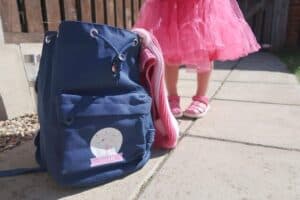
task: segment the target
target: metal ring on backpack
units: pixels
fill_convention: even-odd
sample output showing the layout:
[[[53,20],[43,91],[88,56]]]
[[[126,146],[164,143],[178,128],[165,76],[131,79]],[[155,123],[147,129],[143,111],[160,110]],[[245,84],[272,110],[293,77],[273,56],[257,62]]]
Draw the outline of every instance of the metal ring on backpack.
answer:
[[[137,38],[135,38],[133,42],[133,46],[137,46],[139,42]]]
[[[74,119],[74,118],[70,116],[66,118],[64,122],[65,125],[69,126],[73,123]]]
[[[125,61],[126,59],[126,55],[122,53],[121,52],[118,56],[119,60],[121,61]]]
[[[48,44],[51,42],[51,38],[50,40],[49,36],[45,36],[45,43]]]
[[[99,34],[98,30],[94,28],[93,27],[90,31],[90,35],[91,37],[96,38]]]

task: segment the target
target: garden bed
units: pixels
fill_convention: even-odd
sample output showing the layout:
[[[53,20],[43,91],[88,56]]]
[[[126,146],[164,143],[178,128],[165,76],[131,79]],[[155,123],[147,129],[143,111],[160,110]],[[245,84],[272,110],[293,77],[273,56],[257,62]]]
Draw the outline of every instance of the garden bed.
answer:
[[[13,148],[24,142],[24,141],[31,140],[34,138],[39,128],[38,118],[36,114],[27,114],[16,118],[4,121],[0,121],[0,153]]]

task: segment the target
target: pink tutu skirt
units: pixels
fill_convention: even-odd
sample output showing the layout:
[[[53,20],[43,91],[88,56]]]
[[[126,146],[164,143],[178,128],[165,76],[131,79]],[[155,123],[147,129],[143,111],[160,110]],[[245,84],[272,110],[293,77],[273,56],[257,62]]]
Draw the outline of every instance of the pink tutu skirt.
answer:
[[[177,66],[183,64],[198,71],[204,71],[211,70],[211,61],[218,60],[234,60],[259,50],[260,47],[251,29],[245,20],[243,15],[236,0],[146,0],[141,9],[140,15],[134,27],[144,28],[152,33],[158,40],[162,49],[165,61],[169,66]]]

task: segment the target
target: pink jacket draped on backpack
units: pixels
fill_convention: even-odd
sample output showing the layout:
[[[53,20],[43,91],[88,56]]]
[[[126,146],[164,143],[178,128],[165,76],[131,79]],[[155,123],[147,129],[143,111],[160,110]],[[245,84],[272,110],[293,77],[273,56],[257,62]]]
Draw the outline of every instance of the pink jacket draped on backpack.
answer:
[[[173,148],[176,146],[179,135],[179,129],[178,124],[171,112],[169,106],[166,87],[164,79],[165,68],[163,56],[158,42],[153,35],[144,29],[138,28],[134,28],[133,31],[137,33],[142,39],[142,44],[140,56],[141,73],[142,81],[146,88],[148,88],[153,100],[152,105],[152,115],[156,132],[154,145],[157,147],[166,148]]]

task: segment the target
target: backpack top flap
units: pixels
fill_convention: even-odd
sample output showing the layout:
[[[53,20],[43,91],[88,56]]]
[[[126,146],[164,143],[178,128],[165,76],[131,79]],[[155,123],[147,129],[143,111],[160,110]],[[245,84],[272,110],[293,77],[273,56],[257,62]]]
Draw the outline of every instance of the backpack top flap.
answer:
[[[128,92],[141,89],[139,82],[139,58],[140,44],[138,35],[129,31],[104,25],[68,21],[61,24],[59,28],[56,49],[56,63],[54,66],[55,85],[57,89],[72,92],[96,93],[107,94],[124,92]]]

